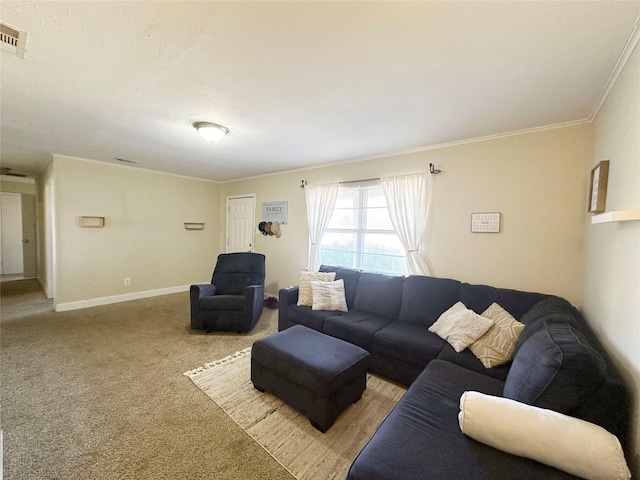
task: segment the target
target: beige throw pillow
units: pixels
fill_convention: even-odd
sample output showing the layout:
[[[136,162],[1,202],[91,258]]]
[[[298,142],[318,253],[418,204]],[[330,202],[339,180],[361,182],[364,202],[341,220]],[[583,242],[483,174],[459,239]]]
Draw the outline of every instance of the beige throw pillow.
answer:
[[[485,334],[481,336],[478,340],[468,347],[487,369],[504,364],[511,360],[513,355],[516,343],[525,325],[519,322],[502,307],[498,303],[493,303],[481,315],[494,321],[494,323]]]
[[[334,281],[335,279],[336,272],[316,272],[300,271],[298,302],[297,303],[298,306],[312,306],[313,302],[312,293],[310,283],[311,280],[326,281]]]
[[[544,409],[501,397],[490,396],[474,391],[463,392],[460,401],[459,424],[463,433],[478,441],[511,454],[535,460],[588,480],[628,480],[631,476],[619,439],[600,426],[550,410]]]
[[[346,300],[343,279],[331,282],[315,281],[310,281],[313,299],[312,310],[329,310],[347,312],[348,310]]]
[[[446,341],[453,347],[456,352],[460,352],[476,341],[480,337],[493,325],[493,320],[482,317],[466,307],[462,302],[458,302],[440,316],[437,321],[428,328],[429,331],[435,333]]]

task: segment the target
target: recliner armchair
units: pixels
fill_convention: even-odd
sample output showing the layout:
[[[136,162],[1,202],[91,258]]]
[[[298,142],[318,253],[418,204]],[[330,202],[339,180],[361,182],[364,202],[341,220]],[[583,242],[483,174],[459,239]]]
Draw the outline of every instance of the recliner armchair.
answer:
[[[265,255],[256,253],[243,252],[239,253],[219,254],[210,284],[195,284],[190,287],[191,329],[203,329],[209,331],[227,331],[248,332],[255,326],[263,310],[264,285],[265,277]]]

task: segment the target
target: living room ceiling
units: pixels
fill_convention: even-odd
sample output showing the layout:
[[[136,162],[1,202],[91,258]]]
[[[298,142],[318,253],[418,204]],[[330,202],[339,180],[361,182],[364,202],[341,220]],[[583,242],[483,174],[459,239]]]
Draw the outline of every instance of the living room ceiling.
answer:
[[[219,181],[228,180],[401,153],[499,135],[592,120],[621,61],[637,41],[640,1],[442,2],[354,2],[124,1],[1,1],[1,22],[29,33],[24,58],[4,49],[1,53],[1,166],[32,176],[43,170],[52,152],[120,165],[116,157],[136,162],[132,167]],[[191,126],[194,121],[212,121],[230,128],[230,133],[218,143],[206,143]]]

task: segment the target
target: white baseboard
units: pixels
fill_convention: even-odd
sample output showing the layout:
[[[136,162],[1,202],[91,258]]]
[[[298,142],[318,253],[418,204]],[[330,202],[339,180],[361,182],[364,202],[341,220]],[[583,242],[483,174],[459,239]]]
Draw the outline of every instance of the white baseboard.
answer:
[[[182,286],[170,287],[152,290],[143,291],[120,295],[110,296],[73,302],[59,303],[54,305],[54,309],[56,312],[60,312],[86,308],[141,299],[164,295],[189,291],[190,285],[184,285]]]

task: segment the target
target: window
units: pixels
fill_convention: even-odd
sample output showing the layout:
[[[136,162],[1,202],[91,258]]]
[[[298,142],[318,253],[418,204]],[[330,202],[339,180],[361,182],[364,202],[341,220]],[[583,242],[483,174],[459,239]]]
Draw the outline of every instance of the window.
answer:
[[[322,264],[343,266],[357,268],[368,271],[395,274],[406,274],[407,270],[404,250],[391,224],[384,192],[379,184],[374,186],[340,187],[334,211],[320,245],[320,258]]]

